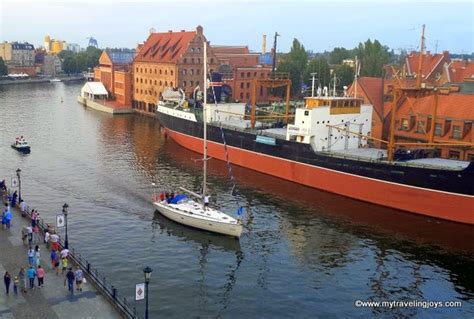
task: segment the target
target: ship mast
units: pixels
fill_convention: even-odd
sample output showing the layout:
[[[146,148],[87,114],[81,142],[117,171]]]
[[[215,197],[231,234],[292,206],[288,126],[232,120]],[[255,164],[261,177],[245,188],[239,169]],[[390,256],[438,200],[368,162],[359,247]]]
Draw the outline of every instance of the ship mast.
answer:
[[[204,80],[203,85],[204,89],[203,96],[204,99],[203,104],[203,178],[202,197],[203,201],[207,191],[206,189],[207,179],[207,118],[206,114],[207,92],[207,43],[205,40],[203,49],[204,59],[203,58],[204,64]]]
[[[420,42],[420,54],[418,66],[416,84],[416,88],[419,89],[421,88],[422,78],[422,72],[423,58],[425,43],[425,39],[424,35],[425,31],[425,26],[423,23],[422,28],[422,32]]]

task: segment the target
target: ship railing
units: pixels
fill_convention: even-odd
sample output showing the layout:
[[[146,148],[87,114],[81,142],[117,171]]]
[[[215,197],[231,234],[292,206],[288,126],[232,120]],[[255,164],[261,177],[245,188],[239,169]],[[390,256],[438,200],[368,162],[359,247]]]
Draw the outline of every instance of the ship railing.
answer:
[[[136,308],[126,297],[121,295],[116,287],[112,283],[112,282],[99,272],[98,268],[92,265],[87,259],[68,243],[69,249],[68,259],[74,263],[77,267],[81,268],[87,279],[89,284],[93,284],[96,289],[119,311],[124,318],[135,319],[139,319]],[[40,231],[44,234],[47,230],[51,233],[57,231],[56,227],[48,223],[47,224],[43,218],[39,218],[38,224]],[[22,216],[31,220],[32,218],[32,210],[29,205],[27,205],[25,211],[21,211]],[[61,236],[59,244],[61,249],[65,248],[64,241]],[[11,190],[7,188],[7,196],[11,196]]]

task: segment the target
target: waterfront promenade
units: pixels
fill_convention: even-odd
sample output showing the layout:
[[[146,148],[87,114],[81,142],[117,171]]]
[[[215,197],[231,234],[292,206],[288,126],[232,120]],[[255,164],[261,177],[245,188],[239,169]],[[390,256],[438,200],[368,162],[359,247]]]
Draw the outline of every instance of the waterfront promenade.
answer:
[[[18,296],[13,293],[13,277],[17,275],[21,267],[28,268],[27,255],[28,246],[23,245],[21,238],[21,228],[29,223],[31,219],[22,217],[18,209],[14,208],[12,212],[12,224],[10,229],[0,229],[0,272],[3,278],[5,271],[9,271],[12,277],[9,294],[5,294],[5,286],[2,279],[0,298],[0,319],[21,318],[97,318],[122,318],[116,310],[90,283],[84,284],[82,293],[75,290],[72,297],[64,283],[64,275],[54,273],[49,260],[50,253],[43,242],[39,243],[41,254],[41,264],[45,271],[44,287],[39,289],[35,280],[35,289],[28,289],[27,293],[18,292]]]

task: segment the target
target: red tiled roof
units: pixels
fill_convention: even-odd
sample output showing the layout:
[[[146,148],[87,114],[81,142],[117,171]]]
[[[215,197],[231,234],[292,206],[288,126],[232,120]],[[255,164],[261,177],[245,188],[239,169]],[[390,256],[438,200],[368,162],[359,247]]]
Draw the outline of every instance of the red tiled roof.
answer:
[[[462,82],[467,78],[474,78],[474,63],[470,61],[452,61],[452,62],[449,66],[450,81],[456,83]]]
[[[213,53],[217,55],[222,54],[248,54],[250,53],[247,46],[222,46],[216,45],[218,46],[212,46],[212,49]]]
[[[439,94],[438,99],[437,117],[449,117],[455,119],[474,120],[474,95],[455,94],[443,95]],[[409,100],[413,103],[415,112],[428,115],[433,113],[435,100],[433,95],[429,96],[417,98],[407,97],[407,100]],[[405,100],[404,104],[411,102]]]
[[[197,33],[194,31],[182,32],[151,33],[147,40],[145,42],[134,60],[140,62],[151,62],[172,63],[176,63],[180,56],[182,56],[188,47],[189,43],[193,40]]]
[[[423,55],[422,64],[422,75],[424,78],[428,77],[443,60],[448,57],[446,52],[446,55],[442,54],[436,54],[432,55],[428,53]],[[409,74],[414,74],[418,73],[418,69],[420,56],[420,52],[411,52],[406,58],[408,70]]]
[[[375,111],[379,116],[380,119],[383,119],[384,110],[383,109],[383,82],[382,78],[372,77],[359,77],[357,80],[358,87],[362,89],[369,100],[370,104],[372,104]],[[351,96],[355,92],[352,84],[348,91]]]

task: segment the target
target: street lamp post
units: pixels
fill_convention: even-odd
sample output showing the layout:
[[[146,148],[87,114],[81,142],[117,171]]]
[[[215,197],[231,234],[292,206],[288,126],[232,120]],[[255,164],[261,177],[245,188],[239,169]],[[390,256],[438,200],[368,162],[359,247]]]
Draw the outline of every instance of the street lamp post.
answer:
[[[19,193],[19,197],[18,201],[20,202],[22,198],[21,193],[21,170],[19,167],[16,171],[17,177],[18,177]]]
[[[67,225],[68,207],[69,207],[67,203],[65,203],[62,208],[62,211],[65,217],[65,248],[68,249],[68,236]]]
[[[145,319],[148,319],[148,287],[152,271],[152,269],[151,268],[147,266],[147,267],[143,269],[145,280],[145,296],[146,300]]]

